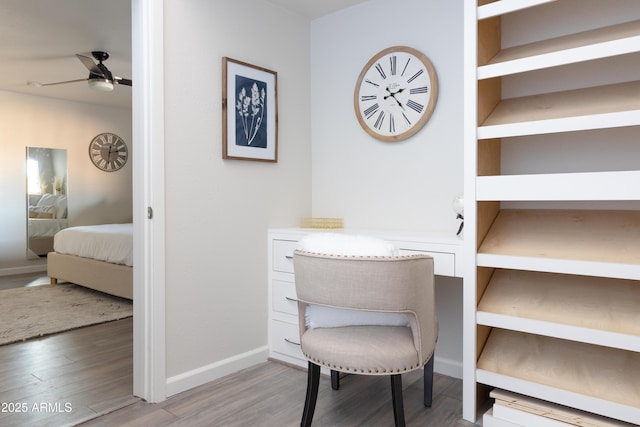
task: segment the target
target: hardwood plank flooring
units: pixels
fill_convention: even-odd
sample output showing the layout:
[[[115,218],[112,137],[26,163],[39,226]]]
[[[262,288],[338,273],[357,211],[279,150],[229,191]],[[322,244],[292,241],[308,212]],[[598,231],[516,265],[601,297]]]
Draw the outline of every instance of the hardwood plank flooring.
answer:
[[[172,397],[158,404],[150,404],[142,401],[84,423],[82,427],[143,426],[179,426],[183,427],[212,426],[238,427],[243,426],[298,426],[300,422],[306,387],[306,372],[271,360]],[[322,376],[313,426],[393,426],[393,415],[389,377],[349,375],[341,380],[341,389],[337,391],[331,389],[329,378]],[[434,398],[432,408],[425,408],[422,403],[422,370],[403,375],[405,418],[408,426],[443,427],[467,427],[475,424],[461,420],[462,402],[462,380],[436,374],[434,380]]]
[[[133,341],[132,334],[133,322],[131,318],[83,328],[23,342],[0,346],[0,426],[56,426],[75,425],[84,421],[133,403],[141,399],[133,397]]]
[[[163,427],[230,426],[297,426],[300,422],[306,387],[306,371],[271,361],[263,363],[172,397],[161,403],[150,404],[132,396],[132,318],[79,329],[21,343],[0,346],[0,404],[7,404],[4,412],[0,406],[0,426],[51,426],[80,425],[84,427],[145,426]],[[342,379],[340,391],[331,390],[329,378],[322,376],[313,426],[392,426],[393,422],[389,378],[351,375]],[[432,409],[422,406],[422,379],[421,370],[403,375],[405,417],[408,426],[441,427],[466,427],[475,425],[461,419],[462,405],[462,380],[436,374],[434,378],[434,397]],[[37,275],[0,278],[0,289],[48,283],[47,277]],[[25,403],[28,412],[5,411],[19,405]]]
[[[46,273],[47,272],[39,272],[37,273],[29,273],[14,275],[0,276],[0,290],[11,289],[21,287],[35,286],[43,284],[49,284],[50,280]]]

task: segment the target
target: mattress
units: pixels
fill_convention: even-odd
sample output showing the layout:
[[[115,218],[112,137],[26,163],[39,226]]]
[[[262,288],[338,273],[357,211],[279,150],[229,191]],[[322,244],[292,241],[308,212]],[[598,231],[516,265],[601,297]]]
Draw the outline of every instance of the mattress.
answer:
[[[133,266],[133,224],[105,224],[89,226],[79,226],[67,228],[57,233],[54,237],[54,251],[58,253],[72,255],[104,261],[116,264],[121,264],[129,266]]]

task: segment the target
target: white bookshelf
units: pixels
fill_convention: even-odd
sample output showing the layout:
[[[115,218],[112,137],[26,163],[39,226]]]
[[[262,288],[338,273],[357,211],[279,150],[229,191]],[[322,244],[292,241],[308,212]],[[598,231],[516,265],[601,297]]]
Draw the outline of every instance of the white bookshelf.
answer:
[[[549,3],[556,0],[503,0],[501,1],[494,1],[483,5],[479,5],[477,11],[477,19],[484,19],[507,14],[513,12],[531,7],[538,6],[545,3]]]
[[[534,200],[563,201],[572,200],[576,201],[589,200],[640,200],[640,185],[631,184],[640,182],[640,171],[609,171],[607,172],[594,172],[538,174],[505,175],[483,176],[477,178],[476,185],[476,200],[481,201],[501,200],[506,201],[530,201]],[[630,185],[619,185],[625,181]]]
[[[610,1],[606,14],[597,2],[526,0],[465,0],[465,196],[465,222],[464,419],[476,421],[482,400],[488,398],[488,390],[498,388],[626,422],[637,423],[640,419],[640,267],[640,166],[619,171],[597,165],[598,151],[582,153],[580,144],[572,142],[576,162],[589,161],[583,173],[580,167],[550,173],[532,168],[521,174],[502,158],[502,147],[530,143],[527,153],[535,152],[536,162],[543,163],[568,146],[552,144],[568,133],[598,137],[601,149],[606,150],[610,129],[625,127],[634,129],[632,139],[640,142],[640,80],[620,81],[596,70],[604,65],[615,65],[618,57],[640,54],[640,9],[630,2]],[[528,21],[560,26],[551,32],[562,36],[527,42],[504,48],[503,19],[527,24],[507,27],[526,38]],[[569,82],[561,79],[563,67],[577,67],[598,76],[597,81]],[[503,93],[505,80],[537,88],[554,87],[524,96],[508,97]],[[585,25],[576,25],[567,5],[590,8],[597,18]],[[539,21],[545,16],[554,16],[549,22]],[[538,140],[545,151],[534,149]],[[619,155],[638,156],[638,151]],[[503,167],[511,171],[508,175],[501,173]]]
[[[637,52],[637,46],[640,41],[640,21],[632,21],[606,27],[509,48],[502,49],[485,65],[478,67],[478,76],[479,80],[574,63],[622,55]]]

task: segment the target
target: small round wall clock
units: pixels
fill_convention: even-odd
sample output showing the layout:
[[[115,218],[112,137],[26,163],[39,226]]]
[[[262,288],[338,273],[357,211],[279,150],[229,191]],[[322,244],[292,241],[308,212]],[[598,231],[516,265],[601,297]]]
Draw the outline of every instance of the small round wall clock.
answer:
[[[101,133],[93,138],[89,145],[89,156],[94,165],[100,170],[108,172],[113,172],[119,170],[126,164],[128,157],[128,152],[127,145],[121,137],[112,133]]]
[[[413,48],[402,46],[395,46],[383,50],[374,56],[364,67],[357,80],[354,95],[354,108],[359,123],[368,134],[381,141],[394,142],[406,139],[413,135],[427,123],[431,116],[436,104],[438,88],[437,77],[433,65],[425,55]]]

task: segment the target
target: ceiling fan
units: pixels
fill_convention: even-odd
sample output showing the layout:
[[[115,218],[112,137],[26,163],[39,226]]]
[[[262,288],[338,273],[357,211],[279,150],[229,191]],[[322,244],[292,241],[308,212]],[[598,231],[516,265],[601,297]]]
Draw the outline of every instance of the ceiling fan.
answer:
[[[28,82],[28,86],[35,87],[50,86],[55,85],[71,83],[83,81],[87,81],[90,88],[100,91],[113,91],[114,85],[119,85],[132,86],[132,80],[113,75],[103,62],[109,58],[109,53],[101,51],[92,51],[90,54],[92,57],[88,56],[89,54],[76,54],[77,57],[90,72],[89,77],[85,79],[78,79],[66,81],[50,83],[41,83],[33,81]]]

